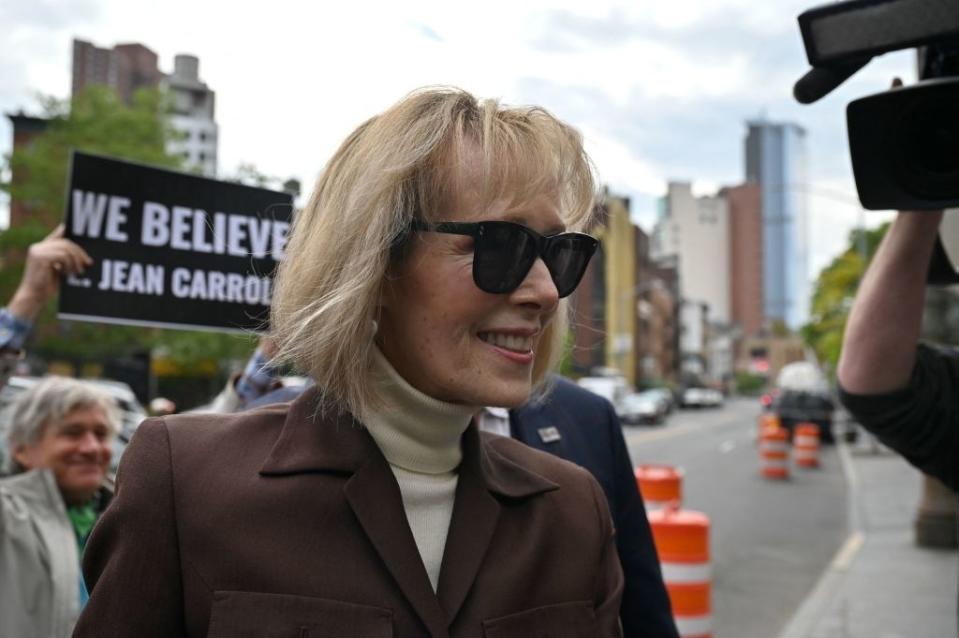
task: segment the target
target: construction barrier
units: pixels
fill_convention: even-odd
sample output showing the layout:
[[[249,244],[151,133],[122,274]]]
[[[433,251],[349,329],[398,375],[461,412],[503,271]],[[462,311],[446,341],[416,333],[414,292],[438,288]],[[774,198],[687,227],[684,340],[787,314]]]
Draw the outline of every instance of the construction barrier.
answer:
[[[777,414],[765,412],[767,413],[761,413],[758,418],[758,427],[761,431],[765,427],[781,427],[781,422]]]
[[[782,480],[789,478],[789,433],[785,428],[777,427],[765,427],[760,432],[759,450],[760,458],[760,473],[765,478]]]
[[[649,520],[676,624],[681,638],[712,638],[711,585],[709,538],[710,520],[704,513],[669,507],[650,512]]]
[[[798,466],[806,468],[814,468],[819,467],[819,449],[820,445],[819,436],[819,427],[811,423],[801,423],[795,427],[793,435],[793,456],[795,461]]]
[[[761,412],[757,418],[756,439],[757,444],[761,433],[766,427],[774,427],[776,428],[781,427],[781,422],[777,414],[769,412]]]
[[[634,472],[638,487],[643,498],[647,511],[662,509],[671,503],[678,507],[682,504],[682,483],[683,473],[682,469],[667,465],[648,464],[638,466]]]

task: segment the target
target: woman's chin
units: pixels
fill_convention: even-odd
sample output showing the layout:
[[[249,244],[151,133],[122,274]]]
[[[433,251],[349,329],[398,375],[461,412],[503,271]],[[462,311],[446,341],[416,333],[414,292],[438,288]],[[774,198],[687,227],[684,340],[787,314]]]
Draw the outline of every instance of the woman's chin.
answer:
[[[500,407],[510,409],[519,407],[523,405],[529,400],[531,392],[531,384],[525,383],[499,388],[486,394],[486,401],[481,404],[485,407]]]

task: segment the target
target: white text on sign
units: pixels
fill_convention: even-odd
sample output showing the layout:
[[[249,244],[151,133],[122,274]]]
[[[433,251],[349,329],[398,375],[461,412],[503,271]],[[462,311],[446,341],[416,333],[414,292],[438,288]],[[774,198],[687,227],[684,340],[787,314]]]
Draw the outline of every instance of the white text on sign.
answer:
[[[175,205],[169,206],[157,202],[147,201],[143,205],[140,243],[145,246],[164,247],[201,253],[223,254],[232,256],[262,258],[269,256],[278,261],[284,257],[289,228],[289,222],[220,212],[209,214],[205,210]],[[126,227],[131,202],[128,198],[74,189],[72,193],[73,213],[71,229],[72,235],[119,242],[128,242]]]

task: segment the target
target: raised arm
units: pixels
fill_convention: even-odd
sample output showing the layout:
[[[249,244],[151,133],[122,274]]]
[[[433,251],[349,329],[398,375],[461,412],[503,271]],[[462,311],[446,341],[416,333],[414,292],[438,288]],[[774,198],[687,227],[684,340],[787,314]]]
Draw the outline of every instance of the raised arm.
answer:
[[[860,286],[848,320],[838,370],[838,382],[847,392],[863,395],[885,393],[907,387],[914,366],[921,325],[927,270],[943,212],[900,212],[882,242]]]
[[[24,321],[30,322],[34,321],[42,308],[58,291],[61,275],[79,273],[92,264],[92,259],[79,245],[63,237],[64,229],[61,224],[43,240],[32,245],[28,249],[23,276],[17,290],[6,308],[16,317]]]

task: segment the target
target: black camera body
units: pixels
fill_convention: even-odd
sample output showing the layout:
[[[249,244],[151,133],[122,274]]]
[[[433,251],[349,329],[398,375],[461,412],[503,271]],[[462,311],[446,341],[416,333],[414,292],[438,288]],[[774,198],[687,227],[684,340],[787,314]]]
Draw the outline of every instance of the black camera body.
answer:
[[[801,103],[810,103],[826,95],[880,53],[919,46],[920,82],[908,87],[898,87],[853,101],[847,108],[847,130],[856,185],[864,209],[934,210],[959,206],[959,0],[848,0],[805,11],[798,19],[812,69],[796,83],[794,94]]]
[[[847,128],[854,175],[860,200],[864,208],[871,210],[917,210],[959,207],[959,77],[923,81],[908,87],[901,87],[852,101],[847,108]]]

